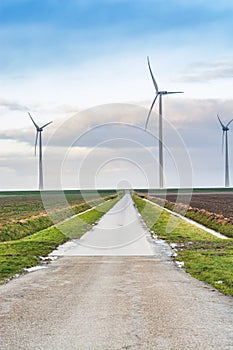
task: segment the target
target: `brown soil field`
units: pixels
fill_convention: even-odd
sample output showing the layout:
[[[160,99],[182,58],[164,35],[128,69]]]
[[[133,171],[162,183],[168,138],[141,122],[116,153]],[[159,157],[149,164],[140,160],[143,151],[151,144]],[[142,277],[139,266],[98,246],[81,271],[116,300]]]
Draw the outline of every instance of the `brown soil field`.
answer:
[[[233,216],[233,193],[193,193],[190,202],[188,201],[190,196],[189,194],[183,194],[179,195],[179,203],[189,204],[192,208],[204,209],[210,212],[222,215],[228,218]],[[156,197],[162,198],[172,202],[177,202],[177,194],[167,194],[166,196],[160,195],[156,195]]]

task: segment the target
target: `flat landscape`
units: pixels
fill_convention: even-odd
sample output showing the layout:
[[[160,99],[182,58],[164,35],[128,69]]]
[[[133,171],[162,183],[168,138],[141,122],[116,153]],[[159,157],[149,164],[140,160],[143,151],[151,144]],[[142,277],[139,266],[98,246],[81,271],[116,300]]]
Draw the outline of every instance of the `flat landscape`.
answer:
[[[2,350],[46,350],[91,350],[117,350],[121,349],[162,350],[194,350],[198,349],[213,350],[233,350],[232,326],[232,298],[222,294],[212,287],[195,279],[178,267],[173,260],[174,253],[169,245],[160,239],[151,240],[145,221],[149,228],[158,214],[158,208],[146,202],[148,206],[146,211],[143,211],[144,200],[134,195],[134,204],[129,194],[125,196],[115,203],[91,230],[83,235],[80,240],[76,238],[54,251],[52,255],[58,258],[45,268],[18,278],[5,285],[0,287],[0,329]],[[173,236],[167,235],[167,240],[175,239],[175,234],[185,242],[191,235],[196,243],[209,241],[222,245],[222,241],[201,230],[181,222],[179,229]],[[169,213],[163,213],[153,228],[160,234],[166,234],[163,228],[169,218]],[[144,222],[135,207],[142,213]]]
[[[162,190],[158,191],[151,191],[137,190],[137,192],[142,198],[146,198],[160,205],[161,206],[183,215],[201,224],[230,238],[233,238],[233,193],[231,189],[194,189],[193,191],[183,190],[172,190],[168,189],[167,191]]]
[[[41,196],[40,191],[6,191],[4,192],[0,192],[0,224],[2,225],[7,222],[13,221],[19,219],[28,218],[32,216],[42,214],[46,214]],[[113,190],[87,191],[65,190],[64,194],[70,206],[74,206],[84,202],[88,199],[89,201],[114,194],[116,192]],[[56,203],[56,196],[58,196],[64,192],[54,191],[47,191],[46,193],[48,197],[54,198],[54,206]],[[85,195],[85,200],[83,198]]]
[[[131,197],[130,191],[125,191],[124,197],[108,190],[96,198],[89,193],[90,202],[84,202],[80,193],[69,193],[68,198],[73,208],[79,215],[52,228],[43,209],[43,203],[37,193],[9,195],[2,195],[1,199],[8,207],[1,229],[12,232],[0,244],[0,287],[0,318],[1,350],[62,349],[73,350],[84,349],[102,350],[133,349],[166,349],[185,350],[190,349],[233,350],[232,326],[233,266],[233,238],[224,239],[218,238],[147,201],[136,193]],[[233,224],[221,221],[217,226],[226,228],[230,238]],[[20,226],[23,236],[14,238],[14,233]],[[172,231],[166,229],[171,222],[176,223]],[[202,210],[193,213],[204,219]],[[150,197],[149,199],[156,202],[162,198]],[[96,208],[89,208],[96,203]],[[168,201],[166,205],[174,205]],[[189,215],[194,212],[190,208]]]
[[[39,192],[32,192],[15,192],[1,193],[0,199],[1,207],[0,211],[1,215],[0,224],[0,284],[7,282],[15,275],[25,273],[25,269],[41,264],[46,258],[49,253],[59,245],[65,242],[71,237],[79,237],[86,231],[91,229],[92,225],[118,200],[114,191],[104,191],[94,192],[88,191],[83,193],[87,201],[85,202],[83,197],[79,191],[67,191],[66,195],[68,203],[67,206],[72,208],[72,211],[56,203],[56,199],[59,193],[49,193],[56,209],[56,221],[52,220],[43,207],[43,202]],[[78,219],[73,219],[61,224],[60,229],[51,226],[56,223],[57,225],[64,220],[70,217],[70,213],[77,214],[81,214]],[[85,213],[86,209],[90,211]],[[99,207],[95,210],[95,206]]]
[[[222,215],[228,218],[233,217],[233,192],[226,193],[228,192],[219,193],[217,192],[213,193],[209,193],[192,193],[191,201],[190,202],[190,206],[194,208],[203,209],[207,210],[207,211]],[[190,195],[188,194],[179,194],[179,203],[186,203]],[[177,202],[177,195],[168,193],[165,198],[169,201],[173,202]],[[157,197],[164,198],[164,196],[156,195]]]
[[[111,190],[89,191],[79,191],[72,190],[63,192],[55,191],[51,191],[43,192],[43,198],[39,191],[0,192],[0,242],[12,240],[24,237],[37,232],[61,221],[69,217],[73,214],[77,214],[94,206],[99,204],[106,199],[108,199],[116,194],[116,192]],[[53,213],[51,218],[44,207],[43,199],[44,195],[50,208],[49,214]],[[59,198],[63,195],[66,200],[59,201]]]
[[[66,1],[0,0],[0,39],[1,45],[0,68],[0,280],[0,350],[233,350],[233,44],[233,1],[186,1],[74,0]]]

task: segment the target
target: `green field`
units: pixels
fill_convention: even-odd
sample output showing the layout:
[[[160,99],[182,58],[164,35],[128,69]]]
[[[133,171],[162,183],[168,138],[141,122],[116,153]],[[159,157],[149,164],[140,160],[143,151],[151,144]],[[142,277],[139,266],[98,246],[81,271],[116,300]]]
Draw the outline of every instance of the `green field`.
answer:
[[[224,293],[233,296],[233,239],[220,239],[178,218],[162,209],[155,206],[135,195],[134,200],[138,209],[141,214],[143,219],[150,230],[152,235],[157,234],[160,239],[165,239],[168,243],[172,243],[176,250],[177,255],[174,260],[184,263],[184,269],[196,278],[210,284]],[[168,230],[168,223],[174,224],[173,230]]]
[[[116,191],[110,190],[102,190],[97,192],[93,191],[76,191],[68,190],[64,192],[68,205],[60,204],[59,199],[62,193],[58,191],[48,191],[43,193],[51,203],[56,213],[56,218],[53,214],[53,221],[47,214],[44,208],[43,202],[39,191],[34,191],[0,192],[0,242],[18,239],[37,232],[65,219],[71,215],[70,210],[71,207],[73,214],[77,214],[94,206],[99,204],[106,199],[116,195]]]
[[[96,208],[82,214],[77,217],[63,223],[55,227],[48,228],[24,238],[0,243],[0,284],[7,282],[10,279],[17,274],[26,273],[25,268],[29,268],[46,262],[42,257],[45,257],[59,245],[65,242],[70,238],[79,238],[87,231],[91,229],[93,224],[99,220],[119,199],[119,197],[115,197],[103,203]],[[65,235],[66,231],[69,233],[69,236]]]
[[[192,195],[189,201],[188,197],[188,204],[184,204],[185,202],[185,198],[182,204],[182,194],[179,200],[176,204],[176,194],[165,195],[165,196],[159,194],[155,195],[149,196],[144,193],[138,193],[138,195],[151,201],[165,208],[180,214],[205,226],[230,238],[233,238],[233,209],[232,211],[233,203],[233,198],[232,193],[226,192],[225,194],[221,192],[217,193],[215,191],[214,195],[209,193]],[[167,200],[168,197],[171,200]],[[194,197],[195,201],[192,201]],[[208,210],[205,210],[207,206]]]
[[[10,221],[11,219],[20,218],[36,215],[40,213],[45,211],[40,191],[7,191],[3,192],[0,192],[0,217],[1,223],[5,221]],[[86,199],[90,201],[99,197],[103,197],[111,195],[116,194],[116,191],[112,190],[100,190],[96,192],[94,191],[87,191],[69,190],[65,190],[64,193],[65,197],[70,205],[76,205],[86,201]],[[49,199],[49,197],[54,198],[54,202],[58,197],[64,192],[56,191],[43,191],[43,196],[46,195]]]
[[[45,257],[60,244],[71,238],[79,238],[82,234],[91,229],[92,225],[107,211],[115,204],[118,198],[115,191],[109,191],[98,191],[97,195],[91,191],[85,192],[85,201],[80,191],[65,191],[66,198],[74,213],[80,213],[98,204],[98,210],[93,209],[78,216],[83,220],[72,219],[60,225],[62,232],[55,227],[49,228],[53,223],[44,209],[39,191],[0,192],[0,241],[0,283],[3,283],[18,273],[25,273],[24,268],[41,264],[41,257]],[[149,204],[137,196],[134,196],[135,203],[144,220],[151,231],[152,235],[156,232],[161,239],[165,239],[167,242],[175,244],[177,255],[176,260],[184,263],[184,269],[195,277],[212,285],[224,293],[233,296],[233,239],[224,240],[216,238],[202,230],[180,220],[177,225],[177,218],[161,209]],[[67,217],[67,208],[59,207],[58,221]],[[47,193],[55,203],[60,193],[52,191]],[[176,224],[175,230],[167,232],[168,219]]]

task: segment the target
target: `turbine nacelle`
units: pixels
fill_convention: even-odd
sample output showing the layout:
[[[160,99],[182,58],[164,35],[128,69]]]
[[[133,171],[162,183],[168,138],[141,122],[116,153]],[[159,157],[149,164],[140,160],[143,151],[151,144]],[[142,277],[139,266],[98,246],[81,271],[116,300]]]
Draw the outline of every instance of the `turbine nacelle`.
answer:
[[[229,126],[230,124],[233,120],[232,118],[225,126],[223,123],[220,118],[218,114],[217,113],[217,117],[219,121],[219,122],[222,127],[223,132],[225,132],[229,131]]]
[[[166,95],[171,94],[184,93],[180,91],[175,92],[167,91],[158,91],[158,95]]]
[[[147,129],[147,127],[152,111],[158,96],[174,94],[183,93],[182,91],[159,91],[157,82],[156,81],[151,68],[149,57],[147,57],[147,60],[150,73],[153,83],[154,87],[156,91],[156,94],[150,108],[146,121],[145,125],[145,129]],[[161,101],[160,102],[161,104]]]
[[[38,126],[34,120],[29,112],[28,111],[29,116],[33,123],[35,127],[37,132],[36,131],[35,147],[35,154],[36,156],[36,152],[38,137],[41,132],[42,132],[45,127],[52,123],[52,121],[51,121],[40,127]],[[38,146],[41,148],[41,145]]]

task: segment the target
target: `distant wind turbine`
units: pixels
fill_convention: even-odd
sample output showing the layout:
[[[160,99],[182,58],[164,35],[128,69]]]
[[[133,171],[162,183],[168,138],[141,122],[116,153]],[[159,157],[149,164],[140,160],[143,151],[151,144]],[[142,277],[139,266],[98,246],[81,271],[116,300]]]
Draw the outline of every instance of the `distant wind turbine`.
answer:
[[[48,123],[47,123],[41,127],[38,126],[33,119],[30,113],[28,111],[29,116],[31,119],[36,129],[35,149],[35,156],[36,154],[36,150],[38,139],[39,137],[39,190],[43,190],[43,172],[42,155],[42,132],[45,127],[52,123],[52,121]]]
[[[159,178],[160,188],[164,188],[163,168],[163,127],[162,122],[163,124],[162,115],[162,96],[171,94],[184,93],[180,91],[169,92],[167,91],[159,91],[157,83],[153,75],[152,70],[150,64],[149,57],[147,57],[147,58],[149,69],[152,79],[156,92],[156,94],[154,99],[152,103],[146,120],[145,129],[147,129],[148,124],[151,114],[152,111],[158,96],[159,96],[159,166],[160,164],[159,173]]]
[[[222,136],[222,153],[224,149],[224,140],[225,142],[225,187],[229,187],[230,186],[229,175],[229,162],[228,145],[228,136],[229,126],[233,119],[231,119],[225,126],[222,122],[219,116],[218,114],[217,117],[219,121],[222,128],[223,133]],[[225,137],[225,141],[224,139]]]

